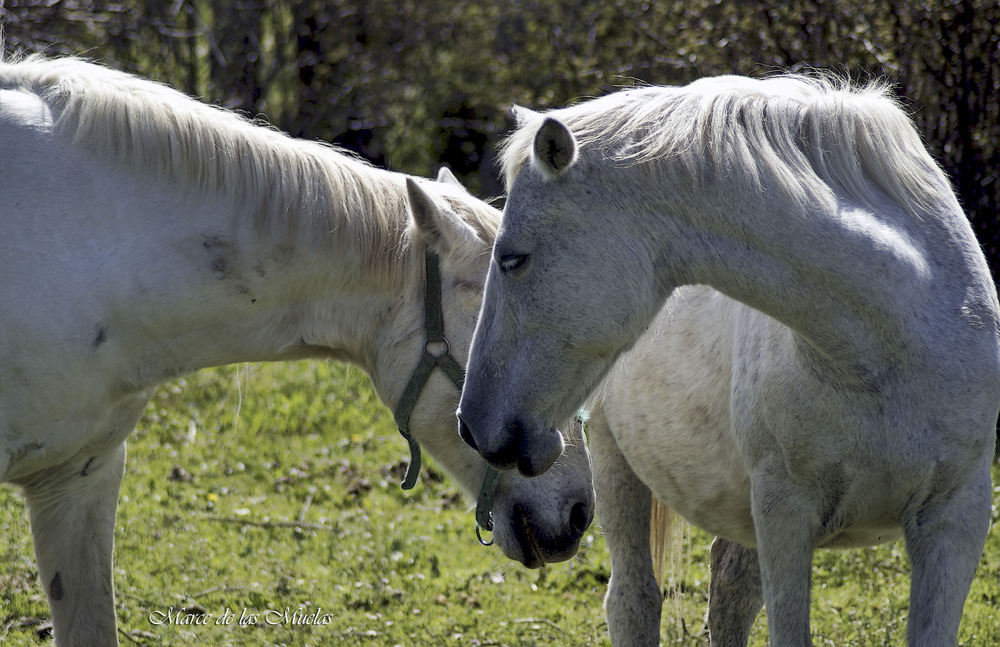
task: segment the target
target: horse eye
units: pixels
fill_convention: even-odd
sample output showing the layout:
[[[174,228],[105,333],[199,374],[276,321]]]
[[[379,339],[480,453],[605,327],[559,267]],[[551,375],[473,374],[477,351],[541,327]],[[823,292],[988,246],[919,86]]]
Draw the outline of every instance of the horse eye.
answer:
[[[528,257],[527,255],[511,254],[506,254],[499,259],[498,265],[501,271],[502,272],[507,273],[516,270],[524,264]]]

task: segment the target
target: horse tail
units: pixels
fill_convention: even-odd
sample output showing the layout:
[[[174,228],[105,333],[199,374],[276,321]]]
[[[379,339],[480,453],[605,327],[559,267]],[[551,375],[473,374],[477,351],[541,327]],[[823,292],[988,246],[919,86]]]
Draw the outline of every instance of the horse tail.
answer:
[[[652,564],[658,587],[665,600],[671,600],[677,631],[686,633],[688,631],[683,622],[684,581],[692,565],[690,526],[681,519],[679,524],[674,524],[674,514],[670,508],[653,496],[651,503],[650,526],[650,545]],[[665,576],[669,563],[670,579]]]
[[[653,496],[651,504],[650,529],[650,549],[652,557],[654,574],[660,591],[664,592],[664,573],[666,566],[668,552],[672,543],[672,516],[671,509]]]

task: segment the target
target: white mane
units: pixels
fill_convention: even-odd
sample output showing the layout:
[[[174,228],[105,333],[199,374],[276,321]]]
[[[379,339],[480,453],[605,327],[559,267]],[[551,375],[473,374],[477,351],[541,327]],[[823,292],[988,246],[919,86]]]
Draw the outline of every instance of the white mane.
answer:
[[[9,87],[23,87],[41,96],[52,107],[56,131],[80,146],[147,172],[151,178],[175,182],[193,195],[212,196],[253,217],[258,232],[290,246],[304,230],[338,233],[324,238],[332,244],[350,245],[366,254],[368,262],[384,269],[392,255],[398,254],[409,225],[404,176],[378,169],[325,143],[297,139],[228,110],[206,105],[166,86],[77,59],[47,60],[33,57],[18,63],[0,62],[0,82]],[[496,225],[486,222],[496,217],[467,208],[463,212],[477,229],[495,232]]]
[[[508,189],[521,168],[530,161],[532,141],[543,116],[552,116],[563,122],[574,134],[582,151],[594,147],[609,162],[630,165],[657,165],[684,172],[691,181],[742,176],[757,185],[778,185],[800,204],[830,196],[831,190],[872,205],[871,188],[876,187],[909,212],[925,211],[951,194],[948,182],[923,145],[909,118],[882,84],[857,88],[831,78],[786,75],[760,80],[734,76],[705,78],[681,87],[649,87],[619,92],[544,114],[529,113],[504,145],[504,178]]]

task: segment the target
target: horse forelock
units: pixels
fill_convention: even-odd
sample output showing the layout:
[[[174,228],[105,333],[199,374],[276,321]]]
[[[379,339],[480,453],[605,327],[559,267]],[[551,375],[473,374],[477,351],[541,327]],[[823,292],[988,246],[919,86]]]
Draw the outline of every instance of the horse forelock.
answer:
[[[375,168],[354,155],[324,143],[293,138],[262,122],[220,107],[208,105],[164,85],[78,59],[51,59],[31,57],[24,61],[0,66],[0,81],[32,90],[51,106],[59,135],[104,157],[144,171],[151,180],[169,183],[191,198],[212,199],[231,207],[234,214],[250,215],[258,232],[292,249],[311,235],[320,235],[333,251],[350,246],[352,254],[360,252],[373,270],[390,270],[407,238],[407,200],[402,176]]]
[[[507,190],[521,169],[531,161],[534,134],[546,116],[556,117],[570,129],[582,151],[593,150],[599,159],[621,166],[652,165],[668,171],[678,171],[697,185],[709,178],[742,178],[758,188],[777,187],[799,204],[845,197],[870,205],[879,205],[872,188],[878,189],[906,211],[917,215],[953,198],[948,180],[928,153],[912,123],[884,82],[855,86],[832,76],[787,74],[764,79],[730,76],[704,78],[686,86],[634,88],[545,113],[528,113],[502,146],[504,179]]]

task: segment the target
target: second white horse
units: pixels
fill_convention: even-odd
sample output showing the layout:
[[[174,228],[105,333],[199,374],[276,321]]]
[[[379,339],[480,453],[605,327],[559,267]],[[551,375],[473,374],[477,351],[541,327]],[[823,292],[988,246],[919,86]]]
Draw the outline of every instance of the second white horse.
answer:
[[[863,545],[904,537],[912,565],[909,637],[911,645],[954,645],[964,604],[991,520],[990,469],[1000,395],[999,306],[986,261],[946,178],[925,150],[911,122],[884,90],[795,77],[755,80],[727,77],[676,88],[649,88],[619,93],[526,120],[511,138],[505,157],[509,194],[473,343],[460,410],[462,436],[495,466],[539,474],[558,456],[562,440],[553,428],[579,408],[667,304],[653,359],[610,381],[605,412],[594,417],[592,445],[603,521],[614,563],[607,605],[612,641],[621,645],[657,645],[661,599],[648,564],[646,489],[723,539],[713,548],[712,644],[744,644],[750,623],[766,603],[772,646],[809,645],[810,567],[815,548]]]

